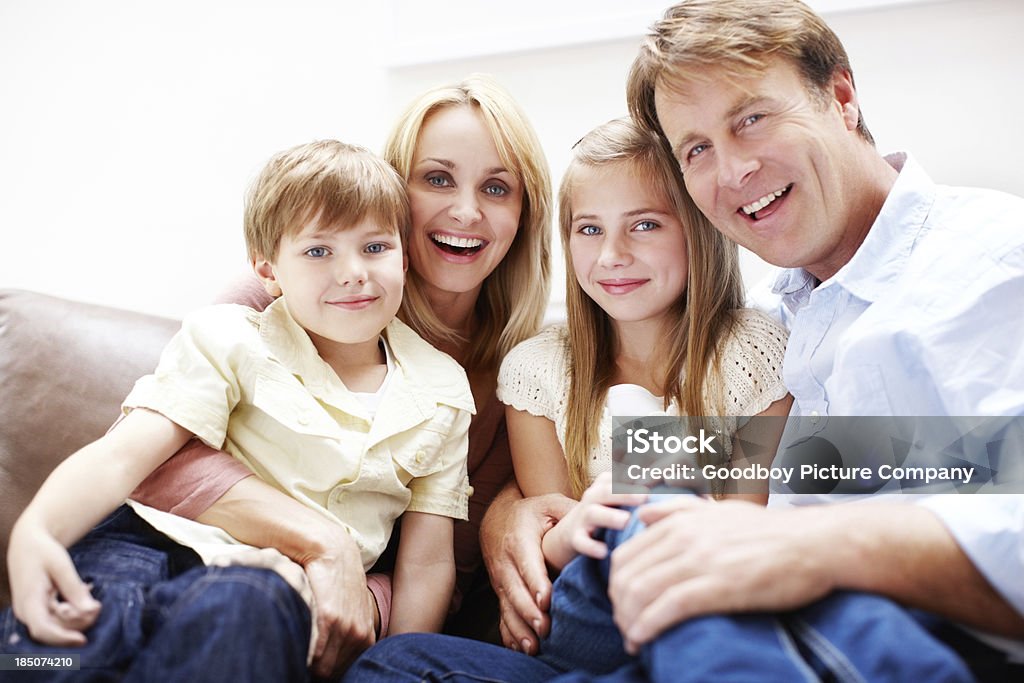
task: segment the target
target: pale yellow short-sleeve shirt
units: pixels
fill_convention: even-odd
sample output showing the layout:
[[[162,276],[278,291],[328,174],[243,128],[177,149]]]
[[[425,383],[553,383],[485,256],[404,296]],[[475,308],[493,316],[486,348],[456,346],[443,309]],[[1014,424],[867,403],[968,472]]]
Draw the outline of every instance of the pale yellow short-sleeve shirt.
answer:
[[[434,348],[399,320],[392,321],[384,332],[395,366],[374,417],[318,355],[307,333],[292,318],[282,298],[261,312],[237,305],[213,306],[188,317],[165,350],[155,373],[139,380],[123,405],[124,412],[143,407],[158,412],[190,431],[211,446],[228,452],[277,489],[343,523],[360,547],[364,569],[368,569],[386,548],[396,518],[408,510],[466,519],[470,490],[466,467],[469,422],[475,406],[465,372],[452,358]],[[206,561],[247,548],[224,531],[129,501],[140,515],[169,537],[196,550]]]

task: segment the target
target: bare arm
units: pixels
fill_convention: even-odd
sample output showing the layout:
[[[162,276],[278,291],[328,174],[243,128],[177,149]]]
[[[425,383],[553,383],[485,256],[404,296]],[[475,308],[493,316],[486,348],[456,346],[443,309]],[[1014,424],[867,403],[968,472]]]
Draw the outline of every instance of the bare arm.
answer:
[[[314,651],[313,670],[317,675],[326,678],[336,677],[364,650],[374,643],[376,607],[371,594],[367,589],[359,549],[344,527],[253,476],[239,481],[213,505],[200,515],[197,521],[222,528],[238,540],[253,546],[275,548],[304,568],[316,599],[316,615],[319,637]]]
[[[406,512],[402,519],[402,529],[393,581],[394,590],[393,605],[389,631],[392,634],[415,632],[439,632],[444,623],[455,582],[455,570],[453,550],[453,522],[451,518],[420,512]]]
[[[80,645],[85,643],[82,631],[94,622],[99,606],[77,574],[66,549],[118,506],[145,476],[189,439],[193,434],[161,415],[145,410],[135,410],[124,419],[119,427],[73,454],[53,471],[12,529],[8,560],[14,613],[28,628],[33,638],[52,645]],[[65,604],[56,601],[58,593],[65,598]]]

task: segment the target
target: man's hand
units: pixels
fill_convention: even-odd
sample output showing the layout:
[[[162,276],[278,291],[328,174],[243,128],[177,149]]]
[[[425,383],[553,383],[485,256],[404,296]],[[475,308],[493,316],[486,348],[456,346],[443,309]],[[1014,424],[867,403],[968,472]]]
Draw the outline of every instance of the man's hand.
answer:
[[[89,587],[82,582],[65,548],[48,533],[23,520],[13,528],[7,555],[14,615],[25,624],[32,638],[41,643],[57,646],[82,646],[87,642],[84,633],[95,621],[102,605],[91,596]]]
[[[575,501],[558,494],[552,494],[523,499],[515,486],[511,485],[500,494],[491,505],[482,523],[480,537],[481,547],[492,585],[500,601],[501,615],[500,630],[505,647],[535,655],[540,641],[547,633],[550,625],[547,613],[550,603],[551,586],[544,560],[541,545],[543,535],[574,506]]]
[[[319,678],[337,679],[360,654],[375,642],[375,626],[376,606],[372,593],[368,590],[358,548],[349,535],[343,532],[336,535],[336,545],[331,551],[319,553],[300,562],[304,568],[315,598],[315,608],[318,630],[311,671]]]
[[[680,621],[707,614],[791,609],[818,599],[833,589],[833,575],[824,564],[830,550],[829,540],[819,535],[813,508],[777,511],[740,501],[715,502],[693,496],[680,496],[676,499],[643,507],[639,516],[649,527],[613,551],[609,589],[615,621],[623,635],[628,651],[635,654],[641,646]]]

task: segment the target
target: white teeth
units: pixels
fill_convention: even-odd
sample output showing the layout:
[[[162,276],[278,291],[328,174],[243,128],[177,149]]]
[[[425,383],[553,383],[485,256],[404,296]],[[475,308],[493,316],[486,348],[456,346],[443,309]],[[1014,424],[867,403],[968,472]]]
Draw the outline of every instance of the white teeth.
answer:
[[[750,215],[766,207],[785,192],[786,188],[784,188],[770,193],[748,205],[742,206],[741,209],[745,214]]]
[[[481,246],[485,242],[481,239],[475,238],[465,238],[447,235],[436,234],[432,234],[431,238],[436,242],[459,248],[472,248]]]

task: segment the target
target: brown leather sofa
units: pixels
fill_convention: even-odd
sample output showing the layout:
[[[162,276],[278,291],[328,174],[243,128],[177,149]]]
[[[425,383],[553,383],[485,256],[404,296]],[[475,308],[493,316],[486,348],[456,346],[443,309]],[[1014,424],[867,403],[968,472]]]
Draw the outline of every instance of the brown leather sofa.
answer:
[[[6,554],[11,527],[50,471],[62,460],[83,445],[101,436],[118,416],[120,404],[137,378],[153,370],[165,344],[179,327],[179,321],[101,306],[82,303],[26,291],[4,289],[0,291],[0,549],[0,609],[10,604]]]

